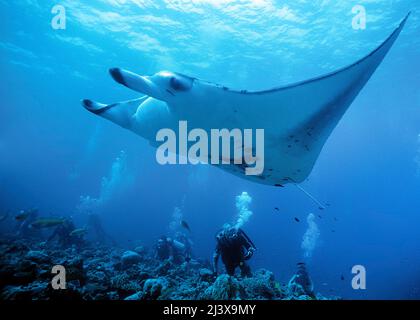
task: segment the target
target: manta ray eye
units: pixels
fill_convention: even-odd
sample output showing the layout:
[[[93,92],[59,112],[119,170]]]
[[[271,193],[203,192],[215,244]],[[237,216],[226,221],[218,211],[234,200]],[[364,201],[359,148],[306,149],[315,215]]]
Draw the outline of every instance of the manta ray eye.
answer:
[[[170,84],[171,88],[177,91],[186,91],[190,89],[191,88],[191,84],[190,81],[175,77],[172,77],[170,80]]]

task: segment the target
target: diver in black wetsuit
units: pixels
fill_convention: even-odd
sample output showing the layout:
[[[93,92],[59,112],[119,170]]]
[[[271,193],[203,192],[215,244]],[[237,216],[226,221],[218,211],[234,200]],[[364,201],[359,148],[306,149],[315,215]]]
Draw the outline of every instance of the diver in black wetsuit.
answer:
[[[256,249],[256,247],[242,229],[229,226],[219,232],[216,236],[216,240],[217,242],[215,251],[213,257],[213,263],[214,273],[217,274],[217,269],[219,257],[221,257],[227,272],[231,276],[233,276],[237,267],[241,269],[242,276],[251,276],[251,270],[246,261],[250,259]]]
[[[306,295],[310,297],[315,298],[316,296],[314,292],[314,287],[312,281],[306,268],[306,264],[302,262],[297,264],[297,271],[295,275],[290,279],[288,286],[290,294],[297,296]]]

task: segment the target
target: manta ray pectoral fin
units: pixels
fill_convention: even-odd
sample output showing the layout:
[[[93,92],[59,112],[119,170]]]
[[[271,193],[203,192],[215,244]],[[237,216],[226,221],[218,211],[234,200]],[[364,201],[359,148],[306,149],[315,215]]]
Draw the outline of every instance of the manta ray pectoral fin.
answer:
[[[148,77],[144,77],[123,69],[117,68],[113,68],[109,70],[111,76],[116,82],[125,86],[133,90],[154,98],[162,100],[162,95],[161,91]]]
[[[409,12],[400,24],[385,41],[369,54],[351,65],[347,67],[343,68],[325,76],[296,85],[284,90],[284,94],[293,94],[299,102],[296,107],[301,109],[303,117],[301,121],[297,123],[292,133],[304,148],[302,148],[303,152],[300,156],[302,168],[300,177],[296,176],[295,179],[299,182],[303,181],[309,174],[313,167],[318,156],[331,133],[352,103],[381,63],[391,48],[401,32],[410,14]],[[314,97],[318,97],[314,102],[310,99]]]
[[[132,100],[113,104],[108,105],[96,102],[86,99],[82,101],[82,105],[89,111],[93,113],[109,120],[125,128],[131,128],[131,119],[136,112],[139,107],[148,97],[146,96],[139,99]]]
[[[260,127],[265,129],[267,135],[278,136],[278,140],[272,140],[270,145],[265,150],[265,166],[283,170],[279,176],[286,176],[292,178],[294,182],[299,183],[305,180],[310,174],[323,147],[337,124],[383,60],[400,34],[409,16],[408,14],[397,28],[393,31],[387,39],[369,54],[350,65],[326,75],[287,86],[261,92],[242,94],[230,94],[231,105],[236,99],[236,105],[251,106],[255,105],[264,106],[263,112],[260,108],[248,108],[250,116],[258,120],[258,113],[270,114],[265,123],[261,122]],[[270,119],[275,119],[275,124]]]
[[[348,66],[322,76],[285,86],[262,91],[236,91],[212,84],[195,80],[195,89],[202,88],[207,93],[200,102],[201,109],[190,108],[191,112],[196,112],[198,119],[206,106],[215,116],[215,121],[209,124],[207,117],[202,117],[203,127],[232,127],[231,118],[223,115],[230,113],[235,120],[235,127],[243,128],[265,129],[264,167],[274,170],[267,179],[258,179],[259,183],[275,185],[281,185],[292,182],[299,183],[305,180],[310,174],[323,147],[337,124],[383,60],[397,39],[408,19],[408,15],[383,43],[367,55]],[[256,177],[246,177],[251,180]]]

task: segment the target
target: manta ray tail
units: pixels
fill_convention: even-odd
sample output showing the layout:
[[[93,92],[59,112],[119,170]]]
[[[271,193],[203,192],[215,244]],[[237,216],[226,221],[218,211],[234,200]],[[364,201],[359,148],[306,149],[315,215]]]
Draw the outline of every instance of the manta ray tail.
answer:
[[[315,203],[317,204],[319,209],[322,210],[323,210],[327,207],[324,205],[319,201],[311,194],[298,184],[296,182],[294,185],[300,190],[307,196]]]

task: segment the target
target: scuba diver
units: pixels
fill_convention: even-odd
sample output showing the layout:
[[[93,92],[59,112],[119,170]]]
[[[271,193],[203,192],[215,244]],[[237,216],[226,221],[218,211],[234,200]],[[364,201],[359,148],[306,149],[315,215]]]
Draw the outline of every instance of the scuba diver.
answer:
[[[297,264],[297,271],[295,275],[291,278],[288,284],[289,291],[291,295],[299,296],[303,295],[307,295],[315,299],[314,288],[313,284],[306,267],[306,263],[301,262]]]
[[[187,252],[186,247],[183,243],[166,236],[162,236],[158,241],[156,247],[156,257],[160,260],[164,260],[171,259],[174,263],[179,264],[185,261],[189,261],[191,259]]]
[[[188,235],[183,232],[177,232],[175,235],[174,240],[184,245],[184,255],[185,259],[187,262],[191,260],[193,255],[193,243],[191,239]]]
[[[108,240],[111,245],[116,245],[116,241],[109,235],[105,232],[102,226],[102,223],[98,214],[93,213],[89,213],[88,216],[87,229],[93,231],[95,240],[100,243],[105,244]]]
[[[168,259],[171,255],[171,248],[169,238],[163,236],[157,241],[156,248],[156,257],[160,260],[164,260]]]
[[[47,243],[49,243],[55,239],[56,237],[58,242],[62,247],[69,247],[73,245],[75,245],[79,247],[83,245],[84,243],[83,239],[79,236],[75,234],[74,235],[75,226],[71,219],[70,218],[65,220],[62,224],[58,225],[54,231],[51,235],[47,240]]]
[[[218,271],[218,262],[220,255],[225,266],[227,273],[231,276],[233,276],[237,267],[240,268],[242,276],[247,277],[252,276],[251,270],[246,261],[250,259],[257,248],[242,229],[228,225],[227,224],[216,236],[216,240],[217,242],[215,251],[213,257],[213,271],[216,275]]]

